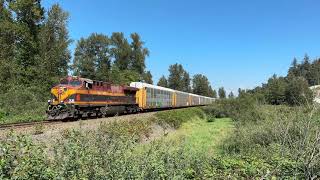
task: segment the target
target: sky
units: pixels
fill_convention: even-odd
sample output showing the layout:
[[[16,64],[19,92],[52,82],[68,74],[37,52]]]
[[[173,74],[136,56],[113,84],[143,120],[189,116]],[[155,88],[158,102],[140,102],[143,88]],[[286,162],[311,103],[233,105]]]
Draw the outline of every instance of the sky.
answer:
[[[179,63],[192,75],[199,73],[206,75],[215,90],[222,86],[228,91],[237,92],[237,88],[253,88],[265,82],[272,74],[285,75],[294,57],[301,60],[306,53],[313,59],[320,57],[320,0],[208,0],[97,0],[93,1],[83,0],[44,0],[43,5],[47,10],[53,3],[59,3],[65,11],[69,12],[70,17],[68,25],[70,37],[74,40],[69,49],[73,52],[77,41],[82,37],[86,37],[95,32],[105,34],[109,36],[114,32],[124,32],[129,39],[130,33],[137,32],[142,38],[151,55],[146,59],[147,69],[151,71],[155,84],[162,75],[168,75],[168,68],[170,64]]]

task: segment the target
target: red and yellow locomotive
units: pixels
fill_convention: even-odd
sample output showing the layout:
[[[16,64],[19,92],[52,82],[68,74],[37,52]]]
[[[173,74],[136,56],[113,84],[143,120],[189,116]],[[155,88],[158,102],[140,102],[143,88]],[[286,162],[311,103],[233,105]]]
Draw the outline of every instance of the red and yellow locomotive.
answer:
[[[51,89],[52,99],[48,101],[49,106],[47,112],[49,119],[56,119],[79,118],[93,116],[104,116],[108,114],[114,114],[126,112],[130,113],[137,112],[139,108],[135,98],[136,93],[138,89],[133,87],[113,85],[109,83],[98,81],[94,81],[89,79],[72,76],[69,76],[61,80],[59,84]]]

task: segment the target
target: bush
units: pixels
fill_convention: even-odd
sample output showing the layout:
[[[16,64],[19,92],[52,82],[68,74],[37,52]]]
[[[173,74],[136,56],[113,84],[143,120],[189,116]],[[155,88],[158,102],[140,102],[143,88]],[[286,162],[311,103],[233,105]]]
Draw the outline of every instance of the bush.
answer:
[[[0,107],[2,114],[0,111],[0,123],[8,123],[15,122],[28,121],[43,120],[45,117],[45,113],[47,105],[44,99],[46,95],[42,95],[41,89],[35,88],[30,88],[32,87],[27,88],[22,86],[17,87],[13,88],[5,94],[0,95]]]
[[[176,129],[180,127],[183,122],[189,121],[196,117],[204,118],[204,115],[205,117],[203,110],[200,108],[197,107],[193,108],[189,108],[173,110],[168,111],[164,111],[156,113],[156,117],[155,121],[160,125],[164,127],[167,127],[168,125]]]

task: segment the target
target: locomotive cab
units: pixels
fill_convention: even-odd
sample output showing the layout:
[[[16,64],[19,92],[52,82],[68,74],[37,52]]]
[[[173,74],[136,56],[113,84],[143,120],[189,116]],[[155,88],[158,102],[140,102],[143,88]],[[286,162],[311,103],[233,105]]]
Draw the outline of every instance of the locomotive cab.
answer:
[[[55,105],[59,104],[70,103],[74,102],[74,97],[69,97],[73,95],[75,90],[84,88],[84,86],[90,87],[90,85],[87,85],[93,82],[87,82],[84,80],[77,77],[68,77],[60,80],[60,83],[52,88],[51,91],[52,99],[47,102],[50,104]]]

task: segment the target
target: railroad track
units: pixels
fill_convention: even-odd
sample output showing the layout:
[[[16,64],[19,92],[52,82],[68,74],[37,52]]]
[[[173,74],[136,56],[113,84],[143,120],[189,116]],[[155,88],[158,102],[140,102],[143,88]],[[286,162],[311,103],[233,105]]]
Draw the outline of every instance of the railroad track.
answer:
[[[27,127],[31,127],[39,124],[44,125],[52,124],[56,124],[68,122],[72,122],[71,121],[55,120],[45,120],[43,121],[38,121],[28,122],[12,123],[4,124],[0,124],[0,130],[11,129],[23,128]],[[161,111],[169,111],[173,109],[156,109],[152,111],[148,111],[140,112],[141,113],[145,113]],[[135,113],[130,113],[126,114],[114,115],[115,116],[125,116],[132,115]],[[101,118],[93,117],[89,117],[89,118],[85,120],[95,119],[99,119]],[[176,108],[176,109],[189,108],[187,107],[181,107],[180,108]],[[103,117],[106,118],[111,117],[113,116],[109,116],[107,117]]]
[[[51,121],[45,120],[47,121],[38,121],[30,122],[14,123],[4,124],[0,125],[0,130],[7,129],[20,128],[31,127],[39,124],[41,125],[54,124],[61,123],[61,121]]]

